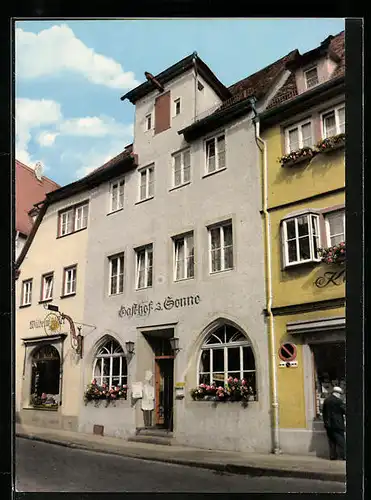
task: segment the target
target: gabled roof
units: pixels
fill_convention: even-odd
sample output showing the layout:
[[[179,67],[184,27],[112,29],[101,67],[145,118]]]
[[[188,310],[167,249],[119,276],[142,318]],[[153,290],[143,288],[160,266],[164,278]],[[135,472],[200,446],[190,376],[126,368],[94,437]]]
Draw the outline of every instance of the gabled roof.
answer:
[[[195,51],[194,53],[186,57],[155,76],[154,78],[159,84],[163,85],[192,68],[196,63],[197,71],[223,101],[224,100],[230,97],[231,93],[202,60]],[[121,101],[127,99],[134,104],[138,100],[144,97],[151,92],[156,89],[156,87],[151,79],[138,86],[121,97]]]
[[[16,161],[15,169],[16,187],[15,191],[16,199],[16,231],[26,236],[30,234],[31,229],[33,225],[33,220],[29,213],[34,207],[34,204],[45,198],[46,194],[59,188],[59,185],[47,177],[42,176],[41,180],[38,180],[33,169],[17,160]]]
[[[295,49],[283,57],[246,78],[239,81],[229,87],[232,96],[221,104],[214,112],[183,129],[177,133],[185,135],[186,140],[191,140],[216,127],[223,123],[228,118],[229,121],[238,117],[247,112],[251,109],[251,99],[260,100],[264,98],[278,78],[286,68],[286,63],[294,59],[299,52]]]
[[[330,80],[340,77],[345,75],[345,32],[343,31],[334,36],[330,36],[318,47],[302,55],[298,55],[293,62],[287,64],[287,68],[293,71],[300,66],[305,64],[314,58],[322,55],[328,53],[338,64],[331,76]],[[284,85],[281,87],[267,107],[268,110],[298,96],[295,74],[293,72],[288,78]]]

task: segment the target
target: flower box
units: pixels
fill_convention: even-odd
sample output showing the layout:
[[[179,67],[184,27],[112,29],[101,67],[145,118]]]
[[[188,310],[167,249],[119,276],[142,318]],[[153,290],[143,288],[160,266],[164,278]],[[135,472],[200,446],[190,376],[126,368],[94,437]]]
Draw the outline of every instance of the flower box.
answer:
[[[312,158],[316,155],[316,151],[309,147],[305,147],[299,150],[293,151],[279,158],[278,159],[282,167],[290,167],[301,163]]]
[[[345,242],[340,242],[339,244],[331,247],[325,248],[320,248],[319,253],[321,257],[322,262],[329,264],[344,264],[346,256],[346,249]]]
[[[316,146],[318,153],[326,153],[331,152],[345,146],[345,134],[343,133],[327,138],[326,138],[320,141]]]
[[[218,386],[214,383],[210,385],[204,384],[200,384],[197,388],[190,391],[191,396],[194,401],[212,401],[217,403],[220,402],[241,402],[243,406],[247,406],[248,402],[254,399],[254,393],[252,388],[247,383],[245,379],[240,380],[229,377],[228,382],[223,386]]]
[[[94,402],[98,406],[103,400],[107,406],[112,402],[114,402],[120,399],[127,399],[127,385],[108,387],[106,383],[101,386],[98,385],[95,379],[94,379],[88,386],[84,394],[84,400],[86,405],[90,402]]]

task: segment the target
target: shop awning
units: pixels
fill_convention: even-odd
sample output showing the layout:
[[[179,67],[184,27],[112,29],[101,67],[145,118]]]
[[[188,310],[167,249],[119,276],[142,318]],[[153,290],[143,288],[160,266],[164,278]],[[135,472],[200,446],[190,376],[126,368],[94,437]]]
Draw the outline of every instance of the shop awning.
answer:
[[[299,334],[312,334],[318,332],[330,331],[339,330],[344,330],[346,324],[345,320],[345,316],[332,316],[334,317],[321,318],[317,318],[313,320],[309,320],[290,322],[287,323],[287,333],[294,335]]]

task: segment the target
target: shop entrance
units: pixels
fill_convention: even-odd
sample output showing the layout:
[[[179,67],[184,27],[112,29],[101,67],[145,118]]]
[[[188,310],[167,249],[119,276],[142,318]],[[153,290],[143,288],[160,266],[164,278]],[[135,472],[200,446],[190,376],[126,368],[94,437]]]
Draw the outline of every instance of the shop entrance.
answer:
[[[173,328],[143,333],[152,348],[154,355],[154,377],[155,399],[155,406],[153,423],[155,427],[165,429],[169,431],[173,430],[174,375],[174,356],[169,339],[175,335]]]

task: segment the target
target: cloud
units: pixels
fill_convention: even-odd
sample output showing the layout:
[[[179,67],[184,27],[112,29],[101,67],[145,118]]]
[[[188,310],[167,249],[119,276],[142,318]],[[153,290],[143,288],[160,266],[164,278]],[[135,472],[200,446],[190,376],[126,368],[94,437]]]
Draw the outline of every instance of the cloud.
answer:
[[[59,128],[61,134],[68,135],[78,136],[101,137],[109,136],[114,137],[128,135],[133,135],[133,125],[128,126],[117,122],[112,118],[103,116],[99,117],[95,116],[92,117],[88,117],[76,118],[64,121]]]
[[[24,98],[17,98],[15,108],[16,153],[17,159],[30,166],[34,161],[31,157],[28,151],[28,146],[31,139],[31,133],[32,129],[39,128],[46,125],[57,124],[62,118],[60,104],[52,100],[35,100]]]
[[[16,55],[16,72],[17,78],[26,78],[30,79],[58,73],[64,70],[75,72],[83,76],[93,83],[117,89],[132,89],[139,84],[132,71],[125,72],[120,64],[113,59],[97,53],[93,49],[88,47],[76,37],[72,29],[65,25],[56,25],[36,33],[29,32],[20,28],[16,29],[15,43]]]
[[[58,133],[54,133],[42,131],[39,135],[37,139],[37,141],[40,145],[44,147],[48,147],[52,146],[55,142],[56,137],[60,134]]]

